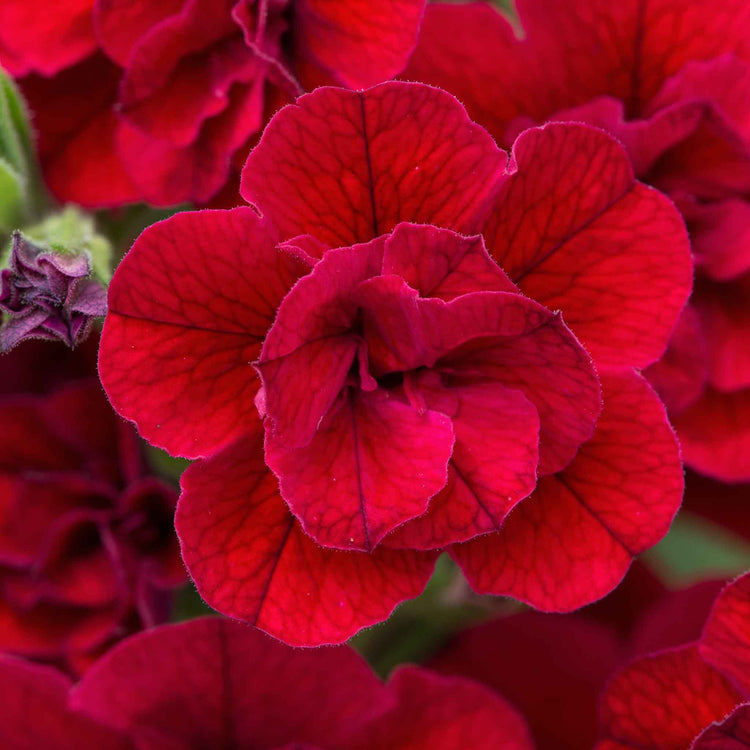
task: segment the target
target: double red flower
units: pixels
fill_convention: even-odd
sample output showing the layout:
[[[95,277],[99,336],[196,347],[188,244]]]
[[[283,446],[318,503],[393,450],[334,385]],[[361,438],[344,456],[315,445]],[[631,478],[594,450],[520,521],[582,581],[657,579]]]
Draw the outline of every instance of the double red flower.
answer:
[[[440,550],[452,553],[477,591],[514,595],[544,609],[569,610],[601,596],[618,583],[633,556],[663,536],[681,499],[682,477],[676,443],[660,403],[636,370],[659,357],[691,285],[687,241],[680,218],[664,196],[635,182],[626,155],[615,141],[596,129],[569,124],[529,130],[519,137],[510,160],[450,95],[426,86],[394,82],[358,94],[324,87],[277,114],[243,170],[243,195],[259,209],[179,214],[146,230],[114,275],[100,358],[100,374],[115,408],[137,423],[144,437],[178,455],[202,459],[186,472],[176,521],[184,558],[204,598],[222,612],[248,620],[288,642],[307,645],[343,640],[363,626],[385,618],[395,605],[422,590]]]

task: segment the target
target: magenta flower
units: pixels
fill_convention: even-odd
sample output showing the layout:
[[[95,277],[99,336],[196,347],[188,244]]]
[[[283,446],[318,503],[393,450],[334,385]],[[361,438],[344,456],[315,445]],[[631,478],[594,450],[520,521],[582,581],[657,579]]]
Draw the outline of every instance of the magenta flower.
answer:
[[[682,220],[666,198],[634,181],[627,156],[615,141],[598,130],[573,124],[532,129],[519,136],[510,160],[450,95],[424,85],[392,83],[358,93],[324,87],[277,114],[245,166],[242,194],[258,208],[180,214],[145,231],[114,275],[100,357],[100,375],[115,408],[136,422],[144,437],[176,454],[201,459],[186,472],[176,520],[185,562],[205,599],[222,612],[248,621],[290,643],[307,645],[342,641],[361,627],[384,619],[397,603],[422,591],[438,553],[446,549],[458,561],[475,591],[516,596],[543,609],[568,610],[598,598],[616,586],[635,555],[663,536],[682,497],[682,474],[675,439],[659,401],[636,370],[659,358],[690,287],[689,253]]]

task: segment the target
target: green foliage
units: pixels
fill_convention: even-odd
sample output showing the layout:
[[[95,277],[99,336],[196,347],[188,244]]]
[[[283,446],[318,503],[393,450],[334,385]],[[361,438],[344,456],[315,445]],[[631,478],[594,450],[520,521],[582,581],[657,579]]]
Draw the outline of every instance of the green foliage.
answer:
[[[11,231],[36,218],[48,203],[41,181],[34,151],[32,132],[28,111],[21,95],[11,78],[0,69],[0,235],[8,235]]]
[[[709,578],[732,578],[750,568],[750,544],[734,534],[695,515],[682,511],[678,516],[666,537],[657,545],[643,555],[643,559],[670,588],[681,588]]]

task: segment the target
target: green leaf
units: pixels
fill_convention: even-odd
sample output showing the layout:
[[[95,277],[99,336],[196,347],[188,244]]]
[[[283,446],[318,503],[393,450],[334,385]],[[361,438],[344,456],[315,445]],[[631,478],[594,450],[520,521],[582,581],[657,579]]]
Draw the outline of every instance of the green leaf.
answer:
[[[13,221],[11,229],[17,229],[22,221],[30,221],[39,215],[49,203],[42,181],[35,153],[32,127],[27,107],[17,87],[11,78],[0,69],[0,160],[11,167],[19,178],[22,202],[18,220]],[[3,191],[0,195],[0,203],[6,203],[7,195]]]
[[[732,578],[750,568],[750,545],[742,538],[721,527],[683,510],[675,520],[669,533],[661,542],[642,556],[642,560],[651,567],[669,587],[680,588],[710,578]]]
[[[24,202],[25,194],[23,177],[13,167],[8,161],[0,157],[0,235],[7,235],[21,224],[24,211]]]

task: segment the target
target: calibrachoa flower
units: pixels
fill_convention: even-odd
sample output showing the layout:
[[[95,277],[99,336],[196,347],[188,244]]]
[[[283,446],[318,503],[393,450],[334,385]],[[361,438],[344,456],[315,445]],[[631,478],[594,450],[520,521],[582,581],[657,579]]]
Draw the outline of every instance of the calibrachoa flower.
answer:
[[[0,351],[7,351],[25,339],[34,338],[61,340],[72,348],[87,337],[95,318],[106,315],[106,290],[100,281],[92,277],[91,259],[85,254],[58,253],[36,246],[18,231],[13,236],[9,267],[0,272],[0,310],[5,313],[6,319],[0,331]]]
[[[0,398],[0,640],[0,650],[56,663],[70,671],[79,671],[114,641],[143,626],[162,621],[170,614],[169,590],[186,580],[171,522],[176,499],[174,491],[147,472],[135,432],[112,412],[95,377],[87,377],[60,383],[46,394],[4,393]],[[40,346],[30,353],[35,368],[25,366],[27,343],[2,359],[0,366],[10,376],[41,367],[51,371],[58,365],[61,345],[46,343],[47,355],[39,358]]]
[[[746,747],[750,739],[750,597],[750,573],[727,586],[720,594],[698,640],[680,647],[657,652],[636,660],[613,679],[603,694],[600,707],[601,739],[597,750],[614,750],[632,748],[655,750],[670,750],[674,748],[690,748],[694,750],[713,750]]]
[[[698,638],[723,582],[707,581],[685,590],[669,592],[641,566],[635,564],[621,585],[605,599],[574,614],[556,616],[527,611],[498,618],[459,632],[430,659],[429,666],[445,674],[466,676],[496,689],[521,710],[531,730],[537,750],[577,750],[594,747],[597,736],[597,704],[603,688],[615,672],[637,655],[681,644]]]
[[[209,201],[238,172],[251,142],[273,111],[302,92],[323,83],[354,87],[370,86],[401,72],[414,46],[425,0],[217,0],[178,0],[174,2],[83,0],[40,9],[33,3],[6,2],[0,12],[0,61],[15,75],[27,77],[20,83],[31,103],[41,135],[42,157],[48,182],[59,197],[89,205],[113,205],[142,198],[157,204]]]
[[[95,664],[76,687],[53,670],[6,659],[0,661],[0,682],[4,698],[0,707],[0,741],[8,748],[62,747],[149,748],[288,748],[416,750],[427,746],[443,750],[465,747],[505,750],[531,750],[532,745],[522,718],[495,692],[464,678],[448,678],[418,667],[401,667],[385,686],[354,651],[345,647],[303,652],[289,648],[239,624],[220,619],[206,618],[178,625],[166,626],[127,639]],[[32,711],[36,721],[27,720]]]
[[[456,95],[479,123],[484,124],[501,144],[509,146],[521,130],[532,125],[554,120],[592,123],[615,135],[626,147],[637,177],[667,192],[681,210],[690,231],[697,272],[694,293],[675,330],[667,354],[646,373],[666,403],[679,435],[686,462],[697,470],[726,481],[750,480],[750,349],[746,333],[750,317],[750,207],[747,200],[750,189],[750,7],[745,0],[722,0],[709,4],[683,0],[629,0],[613,3],[602,0],[517,0],[516,5],[523,37],[497,9],[485,3],[428,5],[419,44],[404,76],[444,87]]]
[[[441,549],[453,554],[476,591],[517,596],[543,609],[569,610],[602,596],[618,583],[635,555],[663,536],[680,501],[683,481],[676,444],[661,404],[636,370],[660,356],[690,287],[689,249],[681,220],[666,198],[634,181],[626,154],[612,138],[593,128],[568,124],[528,130],[517,139],[510,161],[451,95],[423,84],[390,83],[359,93],[323,87],[276,115],[243,172],[242,194],[258,208],[180,214],[145,231],[114,275],[100,354],[100,376],[116,409],[136,422],[144,437],[178,455],[201,459],[184,474],[177,523],[184,558],[201,593],[216,609],[251,622],[289,643],[309,645],[343,640],[361,627],[384,619],[397,603],[420,592]]]

